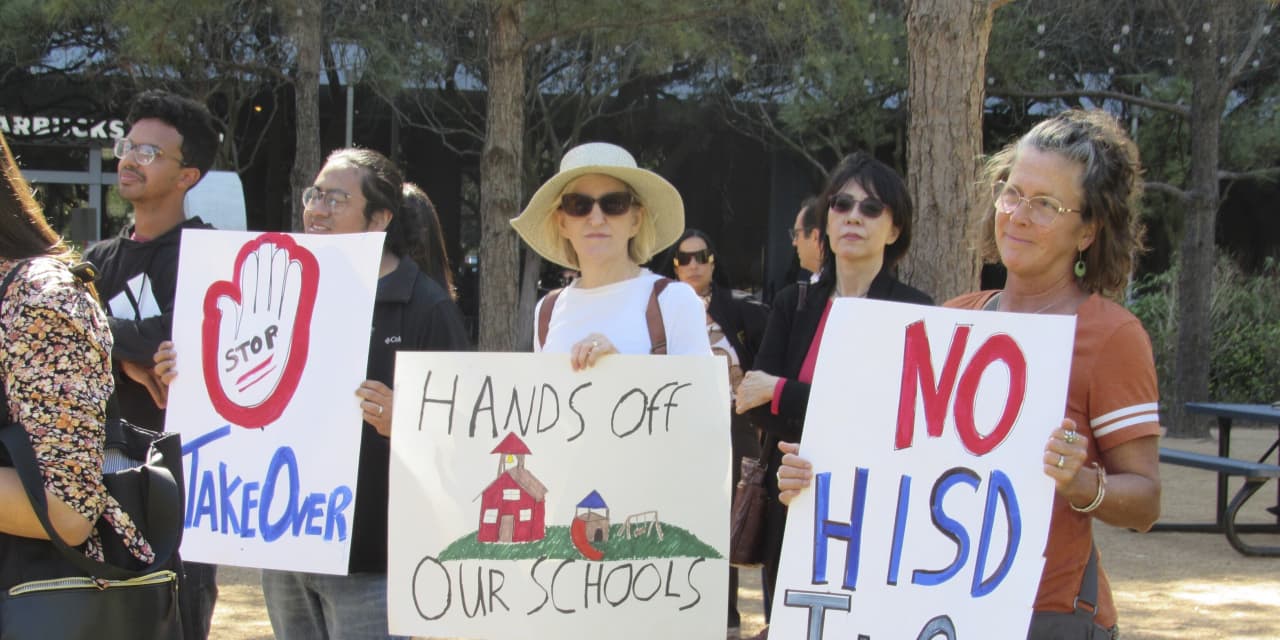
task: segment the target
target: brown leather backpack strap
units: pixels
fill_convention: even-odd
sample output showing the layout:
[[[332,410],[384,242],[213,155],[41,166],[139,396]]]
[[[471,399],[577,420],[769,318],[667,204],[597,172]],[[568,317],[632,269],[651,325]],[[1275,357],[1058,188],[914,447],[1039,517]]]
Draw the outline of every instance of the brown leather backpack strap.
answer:
[[[646,319],[651,345],[651,354],[662,355],[667,354],[667,344],[666,333],[658,298],[662,292],[673,280],[666,278],[659,278],[654,283],[646,310]]]
[[[537,337],[539,350],[545,347],[545,343],[554,306],[559,296],[563,289],[556,289],[547,294],[542,301],[538,316],[537,325]]]

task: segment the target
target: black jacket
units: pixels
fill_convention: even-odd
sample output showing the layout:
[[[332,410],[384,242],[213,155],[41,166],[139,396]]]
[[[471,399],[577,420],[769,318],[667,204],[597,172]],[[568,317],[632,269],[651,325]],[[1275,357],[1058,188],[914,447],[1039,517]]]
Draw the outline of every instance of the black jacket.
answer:
[[[778,416],[772,413],[769,402],[750,411],[755,423],[766,431],[763,456],[766,460],[766,488],[769,496],[765,516],[764,564],[766,588],[772,588],[776,582],[787,509],[777,500],[778,490],[775,478],[782,456],[775,443],[779,441],[796,442],[800,440],[811,386],[797,379],[834,286],[834,277],[828,277],[810,285],[803,283],[792,284],[780,291],[774,299],[764,340],[755,362],[755,369],[786,379],[780,399]],[[930,296],[897,280],[882,270],[872,282],[866,298],[872,299],[932,305],[934,300]]]
[[[768,319],[768,307],[759,302],[746,293],[713,284],[708,313],[722,329],[739,358],[743,371],[751,370],[755,356],[761,345]]]
[[[751,411],[756,423],[778,440],[795,442],[799,440],[810,392],[810,385],[797,379],[834,286],[834,279],[825,279],[806,287],[803,283],[792,284],[780,291],[774,300],[764,339],[753,368],[786,379],[779,402],[779,412],[774,416],[768,403]],[[935,304],[930,296],[897,280],[882,270],[872,282],[867,295],[870,299],[929,305]]]
[[[441,286],[421,271],[411,259],[402,258],[395,271],[379,279],[376,292],[366,379],[377,380],[392,387],[396,351],[465,351],[471,348],[460,311]],[[355,507],[349,563],[349,572],[385,573],[387,569],[387,509],[390,442],[369,424],[363,423],[358,474],[358,495]]]
[[[160,343],[171,338],[171,334],[181,236],[184,229],[213,229],[197,217],[186,220],[162,235],[147,242],[140,242],[129,239],[134,227],[127,228],[117,237],[94,244],[84,254],[85,260],[94,264],[98,271],[95,285],[108,314],[114,341],[112,355],[118,405],[122,417],[138,426],[159,430],[164,428],[164,412],[155,405],[145,388],[123,374],[119,365],[120,359],[150,364]],[[139,311],[139,304],[150,307],[140,296],[151,295],[160,314],[144,316]],[[130,287],[130,280],[139,279]]]

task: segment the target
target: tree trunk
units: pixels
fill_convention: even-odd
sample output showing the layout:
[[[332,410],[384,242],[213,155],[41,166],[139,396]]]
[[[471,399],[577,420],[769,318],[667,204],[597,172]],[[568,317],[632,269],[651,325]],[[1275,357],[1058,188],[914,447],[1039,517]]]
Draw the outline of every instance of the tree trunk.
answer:
[[[1189,195],[1180,250],[1180,270],[1178,280],[1178,329],[1176,350],[1174,396],[1166,405],[1165,423],[1172,437],[1206,437],[1209,430],[1209,419],[1186,414],[1185,402],[1209,401],[1209,382],[1212,326],[1210,316],[1216,258],[1215,230],[1219,198],[1218,170],[1221,120],[1228,88],[1224,87],[1215,36],[1198,34],[1195,41],[1189,48],[1188,67],[1191,73],[1192,91],[1189,125],[1190,141],[1190,163],[1187,183]],[[1211,24],[1221,26],[1221,21],[1213,20]]]
[[[517,330],[515,338],[516,350],[521,351],[531,350],[534,337],[534,328],[533,315],[537,301],[538,283],[543,259],[534,251],[525,251],[520,282],[519,301],[516,312],[517,318]]]
[[[481,214],[479,332],[479,349],[486,351],[528,350],[529,344],[516,345],[519,322],[531,322],[531,316],[518,317],[519,241],[508,221],[518,213],[521,196],[521,168],[524,132],[524,58],[521,39],[521,3],[517,0],[497,0],[492,6],[488,39],[488,94],[487,127],[481,161]]]
[[[320,0],[294,0],[286,4],[289,17],[289,36],[298,50],[293,82],[295,109],[295,156],[290,176],[291,196],[291,230],[303,230],[301,192],[311,184],[320,168],[319,119],[319,75],[322,51],[322,19]]]
[[[978,286],[978,262],[968,243],[969,214],[984,192],[976,183],[982,146],[982,122],[986,58],[994,8],[989,0],[908,0],[906,14],[909,72],[908,96],[909,110],[907,180],[915,206],[911,246],[898,270],[902,279],[943,301]]]

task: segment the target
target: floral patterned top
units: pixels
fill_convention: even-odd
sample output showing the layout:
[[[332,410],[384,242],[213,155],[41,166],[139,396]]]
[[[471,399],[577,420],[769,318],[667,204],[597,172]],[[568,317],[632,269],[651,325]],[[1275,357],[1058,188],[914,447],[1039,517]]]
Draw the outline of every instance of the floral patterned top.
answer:
[[[28,263],[6,291],[0,313],[0,329],[3,333],[0,366],[7,396],[10,421],[25,425],[44,479],[46,489],[91,522],[103,518],[125,543],[132,555],[147,565],[154,560],[154,553],[132,520],[108,492],[102,480],[105,404],[114,388],[110,365],[112,339],[106,316],[86,287],[58,260],[39,258]],[[87,555],[100,561],[103,557],[100,537],[95,530],[82,549]],[[0,258],[0,280],[17,265],[17,261]]]

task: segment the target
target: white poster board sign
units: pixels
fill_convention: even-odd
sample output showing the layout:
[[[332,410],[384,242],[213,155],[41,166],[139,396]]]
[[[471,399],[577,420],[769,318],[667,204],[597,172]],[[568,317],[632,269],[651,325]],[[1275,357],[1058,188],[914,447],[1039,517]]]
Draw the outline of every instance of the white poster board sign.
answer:
[[[778,582],[773,596],[771,639],[873,638],[879,640],[1025,638],[1042,566],[1055,485],[1043,472],[1043,451],[1050,433],[1064,418],[1075,317],[966,311],[843,298],[835,303],[827,322],[806,417],[800,453],[814,464],[814,485],[791,503]]]
[[[713,357],[610,355],[588,370],[572,372],[568,354],[400,353],[397,359],[390,476],[388,606],[392,634],[493,639],[604,637],[621,640],[646,638],[719,639],[724,637],[727,605],[728,516],[730,497],[729,393],[725,361]]]
[[[365,378],[373,301],[384,234],[310,235],[184,230],[173,329],[179,375],[169,390],[166,430],[182,433],[187,502],[182,553],[185,559],[211,563],[335,574],[346,573],[354,506],[362,421],[355,390]]]

